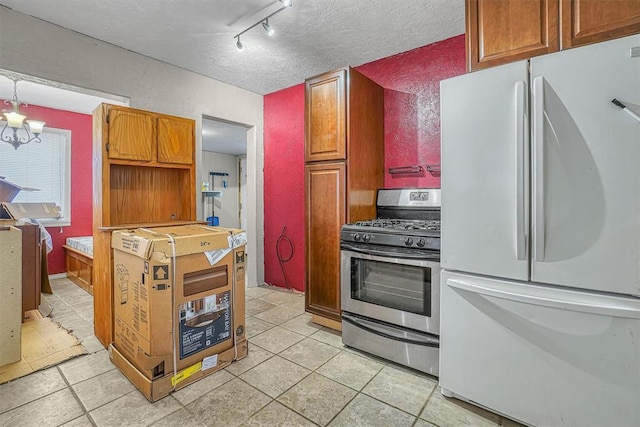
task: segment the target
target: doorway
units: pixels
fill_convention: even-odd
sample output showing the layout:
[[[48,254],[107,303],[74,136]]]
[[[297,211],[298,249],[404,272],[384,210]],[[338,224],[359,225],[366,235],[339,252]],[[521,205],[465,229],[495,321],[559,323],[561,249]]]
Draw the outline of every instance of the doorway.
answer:
[[[203,219],[211,225],[217,225],[224,227],[247,229],[246,213],[243,220],[242,211],[246,212],[247,183],[246,175],[247,139],[248,126],[203,116],[202,123],[202,166],[201,171],[203,202]]]

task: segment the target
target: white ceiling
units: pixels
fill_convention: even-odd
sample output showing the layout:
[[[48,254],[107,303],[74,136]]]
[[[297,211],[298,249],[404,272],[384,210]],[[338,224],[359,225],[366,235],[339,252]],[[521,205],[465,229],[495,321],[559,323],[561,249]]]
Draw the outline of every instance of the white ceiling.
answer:
[[[17,93],[19,104],[29,104],[86,114],[90,114],[101,103],[106,102],[118,105],[129,105],[126,98],[107,95],[102,96],[96,92],[61,84],[56,85],[52,82],[46,82],[35,79],[27,80],[29,77],[13,73],[8,73],[11,78],[4,75],[0,69],[0,100],[12,100],[14,91],[14,84],[12,79],[17,79]],[[0,111],[10,111],[12,106],[0,104]]]
[[[269,21],[276,33],[270,38],[260,24],[240,37],[245,49],[238,52],[233,36],[277,10],[282,4],[276,0],[68,0],[62,2],[47,0],[0,0],[0,4],[75,31],[260,94],[266,94],[301,83],[307,78],[346,65],[356,66],[464,33],[464,0],[293,0],[293,6],[272,17]]]

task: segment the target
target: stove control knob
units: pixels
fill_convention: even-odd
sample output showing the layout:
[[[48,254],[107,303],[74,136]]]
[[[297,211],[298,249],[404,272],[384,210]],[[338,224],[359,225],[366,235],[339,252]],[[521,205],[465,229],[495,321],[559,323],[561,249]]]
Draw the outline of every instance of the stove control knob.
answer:
[[[413,239],[411,237],[407,237],[404,242],[405,242],[406,247],[407,246],[409,246],[413,245]]]
[[[419,238],[417,242],[417,245],[420,247],[424,247],[426,242],[425,243],[425,239],[421,238]]]
[[[354,241],[360,241],[361,237],[359,233],[355,233],[353,236]]]
[[[366,234],[365,233],[362,237],[363,242],[368,243],[370,240],[370,235]]]

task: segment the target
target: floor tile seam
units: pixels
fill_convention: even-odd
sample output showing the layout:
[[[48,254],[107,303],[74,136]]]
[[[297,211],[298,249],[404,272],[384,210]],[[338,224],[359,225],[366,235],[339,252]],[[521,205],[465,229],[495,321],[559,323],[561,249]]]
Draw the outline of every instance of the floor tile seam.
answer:
[[[237,379],[258,392],[258,393],[262,394],[268,398],[269,398],[269,401],[254,412],[246,419],[243,421],[241,425],[243,424],[256,414],[274,401],[277,400],[270,396],[260,390],[256,387],[250,384],[243,379],[238,376],[234,378]]]
[[[275,355],[279,355],[281,352],[285,351],[291,347],[295,345],[306,338],[304,335],[301,340],[297,341],[296,342],[277,352],[274,352],[254,343],[250,344],[255,345]],[[268,331],[263,331],[263,332],[259,334],[252,337],[252,339],[257,337]],[[298,335],[303,335],[289,330],[285,328],[282,328],[289,332],[292,332],[297,334]],[[280,326],[281,328],[280,324],[275,326]]]
[[[339,347],[332,344],[330,344],[324,341],[322,341],[318,339],[313,337],[316,333],[322,330],[321,328],[320,330],[315,332],[308,336],[308,337],[313,339],[319,342],[321,342],[325,344],[329,345],[335,348],[341,349],[341,350],[345,348],[343,344],[343,347]]]
[[[421,417],[423,414],[426,408],[430,402],[432,397],[433,397],[437,390],[439,386],[437,383],[436,385],[432,390],[422,407],[419,413],[418,414],[417,419],[421,419],[428,422],[438,426],[439,427],[439,424],[437,424],[431,421],[429,421]]]
[[[364,390],[371,381],[373,381],[382,370],[382,368],[359,390],[353,387],[339,382],[334,379],[328,377],[319,372],[316,372],[317,374],[346,387],[357,392],[357,394],[362,394],[375,400],[386,405],[399,410],[417,419],[419,419],[422,412],[435,388],[434,388],[429,396],[423,405],[418,413],[418,415],[414,415],[401,408],[398,407],[393,404],[381,400],[364,392]]]
[[[286,390],[280,394],[275,398],[272,400],[280,404],[289,409],[306,420],[310,422],[314,425],[319,425],[318,423],[305,416],[305,415],[299,412],[295,409],[289,406],[285,403],[281,401],[277,400],[281,397],[296,386],[301,382],[315,372],[311,370],[308,374]]]
[[[165,416],[157,420],[156,420],[144,425],[144,427],[149,427],[163,419],[174,414],[182,409],[186,409],[186,406],[184,405],[170,393],[170,394],[159,400],[157,402],[163,399],[171,398],[176,402],[178,403],[179,407],[179,408],[174,411],[171,412]],[[151,404],[156,403],[154,402],[150,402]],[[138,391],[137,389],[134,391]]]
[[[89,412],[68,380],[61,369],[60,370],[60,365],[57,365],[56,368],[59,374],[62,378],[70,392],[79,406],[83,413],[89,420],[93,426],[97,426],[97,423],[94,421]]]
[[[59,322],[69,317],[73,316],[77,316],[86,321],[80,314],[75,311],[73,313],[67,314],[64,315],[59,317],[55,316],[55,312],[53,312],[54,316],[52,317],[49,318],[54,321]]]
[[[417,415],[413,415],[413,414],[388,402],[383,401],[374,396],[367,394],[364,390],[369,384],[382,370],[381,368],[363,387],[359,390],[335,380],[324,375],[320,372],[313,371],[317,374],[325,378],[350,389],[356,392],[356,395],[361,394],[393,408],[403,412],[417,419],[421,417],[420,416],[426,405],[426,402],[421,408]],[[427,402],[429,399],[427,397]],[[431,395],[428,396],[431,397]]]
[[[63,375],[59,372],[62,378],[65,383],[62,387],[52,391],[47,394],[34,399],[28,401],[4,411],[0,412],[0,416],[10,412],[14,410],[35,402],[63,390],[69,386],[66,380]],[[20,380],[19,379],[24,377],[20,377],[10,381]],[[25,377],[32,374],[37,372],[32,372],[31,374],[27,374]],[[10,382],[4,383],[6,384],[11,383]]]
[[[316,368],[314,369],[312,369],[299,363],[294,360],[289,359],[281,355],[284,352],[288,350],[289,349],[286,349],[275,355],[279,356],[284,359],[288,361],[313,372],[314,372],[321,367],[324,363]],[[300,340],[298,343],[294,344],[294,346],[297,344],[301,342]],[[289,348],[293,347],[293,346],[289,347]],[[332,358],[334,357],[336,356],[332,356]]]
[[[343,352],[341,351],[340,351],[337,353],[321,365],[315,369],[313,371],[326,378],[329,378],[316,371],[321,368],[335,358],[340,354]],[[338,382],[332,379],[331,379],[332,381],[336,382]],[[320,340],[319,342],[321,342]],[[327,345],[329,345],[328,343]],[[336,348],[335,346],[334,348]]]
[[[189,415],[189,419],[196,419],[200,424],[205,425],[205,423],[200,421],[193,412],[188,409],[186,405],[182,405],[182,407],[159,419],[148,425],[151,426],[160,422],[166,418],[167,418],[173,415],[182,409],[184,409],[187,413]],[[174,399],[180,403],[181,403],[178,399]]]
[[[269,360],[275,358],[273,357],[277,356],[284,360],[292,363],[299,367],[303,368],[311,372],[315,371],[311,369],[299,364],[292,360],[290,360],[286,358],[281,355],[282,352],[286,351],[286,349],[281,352],[276,354],[274,353],[270,358],[266,359],[262,362],[246,371],[243,374],[263,364]]]
[[[276,400],[301,382],[314,372],[305,368],[310,372],[306,373],[304,377],[303,377],[291,386],[279,394],[274,398],[271,399]],[[252,385],[245,380],[245,379],[238,376],[237,378],[250,385]],[[258,389],[258,390],[262,393],[266,395],[271,398],[272,397],[266,394],[266,393],[254,386],[251,387]],[[243,374],[248,372],[249,371],[245,371]]]
[[[415,418],[414,423],[420,418],[419,416],[424,407],[424,405],[423,405],[418,413],[418,415],[415,415],[411,413],[404,409],[398,407],[391,403],[383,401],[380,399],[376,397],[370,395],[364,392],[364,388],[363,386],[363,390],[358,393],[375,400],[380,403],[398,410],[414,418]]]
[[[323,426],[327,426],[337,418],[347,407],[359,394],[362,394],[360,392],[356,391],[356,393],[334,416]],[[353,390],[352,387],[351,390]]]
[[[263,320],[259,318],[254,314],[255,315],[246,315],[245,317],[245,321],[249,318],[254,318],[261,321],[275,325],[271,322],[264,320]],[[259,314],[261,313],[257,313],[255,314]]]

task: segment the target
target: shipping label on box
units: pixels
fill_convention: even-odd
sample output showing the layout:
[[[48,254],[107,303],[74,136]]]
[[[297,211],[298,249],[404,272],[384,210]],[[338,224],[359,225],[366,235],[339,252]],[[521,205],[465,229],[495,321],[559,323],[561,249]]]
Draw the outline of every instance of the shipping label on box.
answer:
[[[187,302],[179,306],[180,322],[179,326],[180,336],[180,360],[220,343],[231,338],[231,322],[230,291],[227,291]]]

